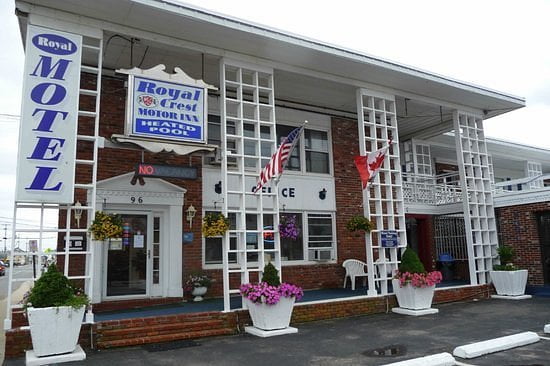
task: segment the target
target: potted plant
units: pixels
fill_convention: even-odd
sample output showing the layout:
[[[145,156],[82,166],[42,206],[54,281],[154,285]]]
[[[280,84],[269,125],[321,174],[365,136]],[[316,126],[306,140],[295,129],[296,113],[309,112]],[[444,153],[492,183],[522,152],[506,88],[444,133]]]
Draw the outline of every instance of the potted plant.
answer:
[[[396,295],[398,303],[400,308],[414,311],[430,309],[436,284],[442,281],[442,274],[438,271],[427,272],[415,252],[410,249],[406,249],[403,255],[398,269],[392,281],[393,289]]]
[[[279,225],[279,232],[281,238],[288,238],[294,240],[298,238],[300,234],[300,230],[296,222],[296,215],[282,215]]]
[[[122,237],[123,230],[121,217],[117,214],[113,214],[107,213],[100,211],[96,211],[94,219],[89,229],[92,235],[94,240],[100,241],[104,241],[108,239],[117,239]]]
[[[512,247],[506,246],[501,246],[497,249],[500,261],[500,264],[493,265],[493,269],[490,273],[491,279],[496,289],[497,295],[504,296],[524,296],[528,275],[528,270],[524,269],[522,270],[515,266],[512,262],[515,256],[515,251]]]
[[[197,272],[190,275],[185,283],[185,290],[190,293],[194,297],[193,301],[197,302],[199,301],[203,301],[203,297],[212,283],[212,279],[208,276],[200,272]]]
[[[288,328],[290,323],[294,302],[302,298],[303,294],[303,290],[299,287],[288,283],[281,283],[279,277],[277,269],[269,262],[264,268],[263,276],[261,282],[257,284],[251,284],[249,283],[241,285],[240,292],[243,297],[243,302],[249,311],[254,327],[266,331],[278,330]]]
[[[350,232],[363,231],[366,233],[370,233],[374,226],[372,222],[367,218],[363,216],[354,216],[346,223],[346,227]]]
[[[223,214],[219,213],[208,213],[203,217],[202,232],[204,237],[212,237],[224,235],[227,230],[228,230],[230,226],[230,222],[228,218],[226,218]]]
[[[23,305],[26,311],[30,328],[34,354],[38,357],[74,352],[77,344],[85,308],[89,304],[89,300],[84,291],[76,287],[61,273],[57,269],[55,265],[51,264],[46,272],[35,282],[33,288],[24,296]]]

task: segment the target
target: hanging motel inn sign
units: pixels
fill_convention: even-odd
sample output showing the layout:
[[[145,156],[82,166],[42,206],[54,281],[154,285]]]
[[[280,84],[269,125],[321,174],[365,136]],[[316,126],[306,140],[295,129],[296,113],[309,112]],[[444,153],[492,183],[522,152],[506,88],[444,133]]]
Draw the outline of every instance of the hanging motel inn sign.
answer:
[[[200,80],[193,79],[176,66],[174,74],[169,74],[164,71],[165,65],[158,65],[150,69],[144,70],[137,68],[129,70],[117,70],[117,72],[128,74],[128,86],[126,135],[145,138],[171,140],[177,142],[185,142],[206,143],[207,93],[207,89],[216,89]]]
[[[79,92],[81,49],[82,36],[36,26],[28,25],[27,31],[21,118],[19,141],[16,193],[16,202],[37,202],[67,204],[73,202],[74,175]]]

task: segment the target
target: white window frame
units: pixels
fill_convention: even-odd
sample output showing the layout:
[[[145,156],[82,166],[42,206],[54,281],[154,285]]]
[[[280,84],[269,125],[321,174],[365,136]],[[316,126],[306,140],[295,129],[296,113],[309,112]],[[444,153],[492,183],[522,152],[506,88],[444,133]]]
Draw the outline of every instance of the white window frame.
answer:
[[[293,211],[286,212],[280,211],[281,214],[302,214],[302,227],[303,249],[303,260],[281,260],[283,266],[310,265],[326,264],[327,263],[332,264],[337,262],[337,246],[338,244],[336,226],[336,213],[328,211],[307,211],[291,210]],[[316,260],[308,260],[309,242],[309,222],[307,218],[309,214],[327,215],[331,216],[332,223],[333,243],[332,241],[333,259],[324,261]],[[202,267],[204,270],[215,269],[222,269],[222,263],[206,263],[205,253],[206,243],[206,238],[202,235]],[[239,268],[239,263],[229,263],[230,268]],[[206,211],[216,211],[214,208],[203,208],[203,217]],[[251,265],[257,262],[249,262]]]
[[[315,125],[316,126],[311,126],[307,125],[309,126],[305,126],[305,130],[324,132],[327,134],[328,153],[329,167],[329,173],[322,173],[308,172],[306,169],[306,160],[305,137],[305,131],[301,134],[300,139],[299,145],[300,151],[300,171],[292,170],[285,170],[284,174],[295,175],[320,176],[325,177],[330,176],[331,178],[334,174],[333,162],[332,141],[332,136],[330,128],[323,127]],[[295,128],[302,125],[291,122],[277,122],[277,126],[286,126]]]

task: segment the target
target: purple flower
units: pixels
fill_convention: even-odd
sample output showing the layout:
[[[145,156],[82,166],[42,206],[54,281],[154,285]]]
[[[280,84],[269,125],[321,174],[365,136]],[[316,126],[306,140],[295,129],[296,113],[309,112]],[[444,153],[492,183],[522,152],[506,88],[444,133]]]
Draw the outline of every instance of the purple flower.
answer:
[[[281,238],[288,238],[294,240],[298,238],[300,234],[300,230],[296,223],[296,215],[287,215],[281,217],[281,221],[279,225],[279,232]]]

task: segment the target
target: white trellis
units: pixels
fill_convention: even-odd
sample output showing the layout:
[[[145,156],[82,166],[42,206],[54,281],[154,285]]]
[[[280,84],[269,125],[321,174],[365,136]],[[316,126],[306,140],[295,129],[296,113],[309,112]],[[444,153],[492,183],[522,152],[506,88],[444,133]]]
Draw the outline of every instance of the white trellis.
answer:
[[[220,63],[222,166],[223,214],[235,216],[235,226],[230,228],[223,238],[223,265],[224,311],[231,311],[230,296],[239,293],[239,284],[251,281],[250,273],[256,273],[259,280],[266,262],[271,260],[281,275],[281,259],[278,229],[279,219],[279,211],[277,187],[273,185],[256,194],[252,191],[260,172],[276,149],[276,131],[273,74],[273,70],[226,59],[222,59]],[[230,256],[235,256],[237,263],[230,263]],[[264,235],[273,236],[273,240],[264,240]]]
[[[364,155],[387,145],[390,136],[393,140],[392,145],[377,176],[371,184],[369,189],[363,190],[363,199],[364,215],[376,223],[376,229],[366,236],[366,255],[369,287],[368,295],[375,296],[377,287],[382,295],[388,294],[388,283],[391,279],[391,273],[398,268],[399,254],[407,245],[404,204],[400,163],[396,105],[394,96],[362,89],[358,89],[357,97],[360,154]],[[379,235],[382,230],[395,230],[399,237],[399,246],[395,248],[382,248]],[[373,259],[375,250],[378,252],[378,262]]]
[[[457,149],[457,158],[461,179],[465,223],[469,262],[470,280],[472,285],[481,284],[486,284],[490,282],[489,272],[492,268],[493,262],[497,254],[498,241],[494,209],[490,162],[484,134],[482,117],[460,111],[453,112],[455,136]]]
[[[532,178],[537,177],[541,177],[543,173],[542,168],[542,164],[538,162],[528,161],[525,164],[525,173],[526,177]],[[540,179],[536,179],[528,183],[527,186],[528,189],[536,189],[544,187],[544,182],[542,178]]]
[[[90,75],[90,84],[94,87],[85,89],[80,86],[79,97],[93,98],[92,109],[79,108],[78,113],[77,138],[77,146],[89,145],[90,154],[81,156],[77,155],[75,162],[75,172],[82,171],[81,178],[84,182],[76,181],[74,188],[76,197],[78,192],[86,198],[85,192],[91,192],[92,200],[87,204],[79,206],[72,204],[67,205],[39,203],[15,202],[13,212],[11,250],[9,256],[11,265],[13,265],[15,244],[16,237],[21,234],[30,233],[38,235],[36,252],[27,251],[19,254],[33,255],[37,258],[36,271],[33,276],[26,278],[13,278],[13,270],[9,270],[9,279],[6,312],[6,317],[4,321],[4,329],[10,329],[12,325],[12,309],[21,308],[20,304],[11,305],[13,285],[16,282],[36,281],[41,276],[42,260],[45,255],[51,255],[64,260],[63,274],[72,280],[84,280],[86,293],[91,297],[93,290],[93,274],[94,248],[89,239],[86,250],[78,251],[71,251],[69,243],[72,236],[77,235],[87,237],[87,228],[95,214],[96,206],[96,190],[98,155],[98,150],[100,146],[99,127],[102,65],[103,31],[88,28],[85,32],[74,32],[71,26],[56,21],[52,28],[75,33],[82,33],[82,54],[80,72]],[[50,233],[62,236],[65,245],[64,250],[45,253],[43,246],[44,235]],[[65,228],[49,228],[44,226],[45,213],[52,210],[61,213],[65,212]],[[17,223],[18,218],[25,215],[34,216],[36,212],[40,218],[39,229],[22,228]],[[84,256],[86,265],[83,275],[74,275],[70,273],[70,261],[78,256]],[[73,226],[73,217],[76,212],[87,212],[88,224],[83,228]],[[31,14],[30,23],[47,27],[52,27],[49,20]]]

